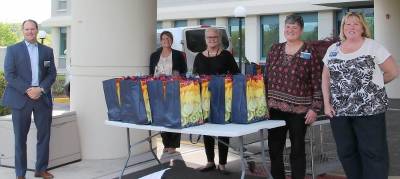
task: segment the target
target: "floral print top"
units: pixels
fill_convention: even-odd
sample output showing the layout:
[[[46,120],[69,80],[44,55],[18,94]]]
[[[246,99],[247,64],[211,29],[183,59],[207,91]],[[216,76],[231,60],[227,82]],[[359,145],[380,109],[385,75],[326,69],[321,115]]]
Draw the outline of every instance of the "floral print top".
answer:
[[[293,55],[289,55],[285,53],[285,43],[280,43],[272,46],[268,56],[266,67],[266,81],[268,101],[268,106],[271,108],[277,109],[285,112],[298,113],[298,114],[305,113],[310,109],[316,112],[320,111],[322,107],[321,77],[322,71],[322,63],[317,57],[312,47],[306,43]]]
[[[362,116],[378,114],[386,111],[388,106],[388,99],[384,86],[383,73],[378,65],[383,63],[391,54],[381,45],[372,39],[366,38],[365,39],[361,47],[357,51],[350,53],[342,53],[340,49],[340,42],[335,43],[329,47],[323,59],[324,64],[328,67],[330,76],[330,101],[336,113],[336,116]]]

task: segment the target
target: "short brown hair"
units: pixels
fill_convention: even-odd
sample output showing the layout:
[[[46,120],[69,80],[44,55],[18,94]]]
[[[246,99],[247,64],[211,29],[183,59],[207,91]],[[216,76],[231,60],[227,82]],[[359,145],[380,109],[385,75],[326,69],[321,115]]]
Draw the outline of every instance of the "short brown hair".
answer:
[[[173,36],[171,32],[169,31],[163,31],[160,35],[160,42],[162,40],[162,36],[165,35],[171,39],[173,43]]]
[[[371,34],[370,32],[367,24],[364,17],[361,13],[355,12],[349,12],[344,16],[343,16],[340,29],[340,35],[339,35],[341,40],[346,40],[346,38],[344,32],[344,26],[346,22],[350,17],[354,17],[358,19],[360,22],[363,28],[362,38],[363,37],[371,38]]]
[[[21,29],[22,28],[23,29],[26,22],[30,22],[34,23],[35,26],[38,31],[38,23],[34,20],[30,19],[26,19],[28,20],[23,21]]]

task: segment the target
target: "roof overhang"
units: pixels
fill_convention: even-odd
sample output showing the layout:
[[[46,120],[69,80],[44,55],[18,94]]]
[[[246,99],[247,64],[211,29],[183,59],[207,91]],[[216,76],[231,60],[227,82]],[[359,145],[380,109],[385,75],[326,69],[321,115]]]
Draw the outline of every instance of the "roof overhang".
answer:
[[[374,6],[373,5],[373,0],[311,0],[311,3],[314,5],[318,5],[330,7],[344,8],[353,7]]]
[[[54,16],[56,17],[52,17],[46,20],[41,23],[42,26],[53,27],[60,27],[71,26],[72,22],[72,17],[70,16]]]

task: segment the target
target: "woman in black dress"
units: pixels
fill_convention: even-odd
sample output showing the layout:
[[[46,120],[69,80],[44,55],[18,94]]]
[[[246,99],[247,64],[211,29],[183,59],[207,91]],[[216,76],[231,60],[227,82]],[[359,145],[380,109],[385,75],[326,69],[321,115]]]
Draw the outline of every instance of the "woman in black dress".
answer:
[[[229,51],[224,50],[221,46],[221,35],[218,29],[214,27],[208,27],[205,32],[205,37],[207,49],[201,53],[197,54],[194,61],[193,70],[193,74],[204,75],[231,74],[240,73],[239,69],[232,55]],[[200,171],[208,171],[216,169],[216,166],[214,162],[214,146],[215,142],[213,137],[204,135],[203,137],[207,159],[208,162],[205,167],[200,168]],[[222,173],[226,174],[225,166],[227,162],[228,146],[227,146],[220,142],[218,142],[219,160],[219,164],[218,168]],[[229,137],[218,137],[218,139],[229,145]]]

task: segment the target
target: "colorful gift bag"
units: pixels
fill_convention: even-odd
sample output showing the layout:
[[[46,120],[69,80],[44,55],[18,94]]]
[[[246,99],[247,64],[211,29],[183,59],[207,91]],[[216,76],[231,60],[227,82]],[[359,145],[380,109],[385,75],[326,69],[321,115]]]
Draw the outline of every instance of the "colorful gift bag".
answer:
[[[151,78],[149,77],[141,77],[140,79],[142,92],[143,96],[143,98],[145,106],[147,118],[150,122],[151,124],[152,119],[150,105],[148,92],[147,85],[147,81]]]
[[[208,120],[210,123],[221,124],[229,123],[230,115],[230,109],[231,101],[225,99],[228,97],[229,99],[229,92],[232,88],[228,85],[230,84],[225,84],[226,82],[229,83],[229,79],[227,80],[226,81],[224,76],[217,75],[213,75],[215,76],[212,76],[208,86],[210,93],[210,111],[209,120]],[[228,94],[225,94],[226,91],[228,91]],[[228,104],[228,107],[225,106]]]
[[[225,123],[227,123],[231,122],[232,102],[232,96],[233,80],[231,75],[227,76],[226,76],[224,80],[225,94]]]
[[[201,94],[200,92],[201,99],[201,103],[202,115],[205,122],[209,120],[210,110],[210,96],[211,98],[210,92],[208,87],[209,85],[210,80],[210,76],[203,75],[205,76],[201,76],[199,82],[200,80],[200,88]]]
[[[147,87],[149,98],[149,102],[151,111],[152,121],[152,125],[159,126],[163,126],[164,124],[166,110],[164,90],[163,87],[163,82],[160,80],[149,80],[147,83]]]
[[[236,123],[245,124],[259,121],[268,119],[269,113],[267,106],[266,98],[265,93],[265,86],[263,76],[262,74],[258,75],[250,76],[245,77],[244,75],[235,75],[233,78],[233,89],[232,114],[233,117],[231,122]]]
[[[120,82],[123,78],[114,78],[107,80],[103,81],[103,89],[105,97],[105,99],[108,111],[107,113],[108,115],[108,119],[111,121],[121,121],[120,116],[121,112],[121,108],[120,103],[121,105],[120,96]]]
[[[162,126],[172,128],[183,128],[202,124],[203,122],[201,107],[200,88],[198,81],[193,79],[173,78],[168,78],[163,80],[153,80],[148,82],[148,88],[152,118],[153,122],[152,125]]]
[[[187,79],[183,80],[180,80],[180,96],[181,122],[181,126],[183,127],[187,127],[200,125],[204,123],[204,118],[203,118],[201,98],[200,91],[200,85],[198,80],[196,79]]]
[[[127,79],[120,81],[120,90],[121,112],[120,117],[122,122],[132,123],[137,124],[148,124],[151,122],[148,118],[147,116],[145,104],[142,91],[142,85],[140,80],[136,78],[129,78],[131,79]]]

